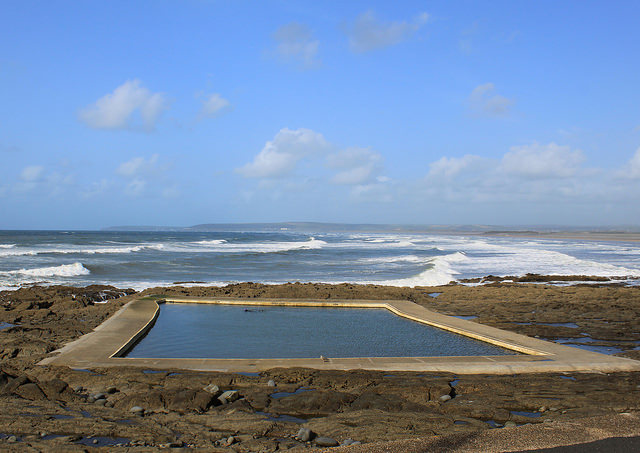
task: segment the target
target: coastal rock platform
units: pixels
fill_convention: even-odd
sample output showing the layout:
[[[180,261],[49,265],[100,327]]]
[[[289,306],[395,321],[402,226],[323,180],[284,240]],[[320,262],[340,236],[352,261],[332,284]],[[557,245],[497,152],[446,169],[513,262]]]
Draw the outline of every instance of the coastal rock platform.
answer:
[[[264,370],[212,372],[151,367],[37,365],[54,351],[92,331],[132,300],[160,293],[167,297],[397,300],[409,301],[439,314],[477,316],[476,322],[514,332],[549,339],[590,337],[596,343],[619,348],[614,357],[636,358],[640,289],[615,285],[562,287],[501,283],[477,287],[454,285],[430,288],[402,288],[344,285],[297,284],[269,286],[248,283],[219,288],[157,288],[100,303],[90,297],[91,289],[58,287],[28,288],[0,294],[0,321],[13,325],[0,330],[0,448],[4,451],[93,451],[107,445],[114,451],[153,451],[171,447],[207,451],[269,451],[317,448],[329,451],[518,451],[595,441],[602,438],[640,436],[640,372],[566,371],[501,374],[428,371],[349,370],[278,367]],[[311,436],[307,443],[295,437],[302,427],[339,443],[361,442],[341,447],[318,447]],[[227,391],[232,400],[218,398]]]

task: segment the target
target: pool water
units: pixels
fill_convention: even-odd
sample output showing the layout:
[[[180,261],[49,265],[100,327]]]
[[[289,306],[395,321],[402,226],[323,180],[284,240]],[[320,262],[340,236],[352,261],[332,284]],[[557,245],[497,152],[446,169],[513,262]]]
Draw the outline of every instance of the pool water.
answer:
[[[163,304],[154,326],[148,333],[126,356],[133,358],[229,358],[244,359],[267,358],[287,358],[402,357],[504,355],[516,354],[508,350],[399,317],[384,309],[329,308],[187,304],[170,304]]]

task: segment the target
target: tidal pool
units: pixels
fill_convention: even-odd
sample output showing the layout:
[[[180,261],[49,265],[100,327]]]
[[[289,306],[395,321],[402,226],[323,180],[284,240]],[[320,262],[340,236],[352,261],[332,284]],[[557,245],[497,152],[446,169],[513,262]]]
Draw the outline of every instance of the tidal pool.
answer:
[[[126,356],[133,358],[218,358],[237,359],[282,358],[408,357],[443,356],[509,355],[515,352],[403,318],[383,309],[290,307],[168,303],[162,305],[158,318],[148,333]]]

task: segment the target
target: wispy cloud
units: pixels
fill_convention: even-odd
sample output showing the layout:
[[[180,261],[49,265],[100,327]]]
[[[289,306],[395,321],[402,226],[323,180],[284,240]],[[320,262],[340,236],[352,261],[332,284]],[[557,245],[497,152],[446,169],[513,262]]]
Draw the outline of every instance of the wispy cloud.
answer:
[[[561,146],[554,143],[543,145],[536,143],[529,145],[512,147],[503,157],[500,167],[505,173],[533,179],[542,179],[565,178],[575,175],[584,159],[583,154],[581,150],[573,150],[568,146]]]
[[[493,83],[485,83],[474,88],[469,98],[470,106],[473,111],[478,114],[500,117],[508,116],[515,102],[511,99],[495,93],[495,87]]]
[[[342,185],[360,185],[372,182],[382,169],[381,163],[382,159],[380,154],[367,148],[362,148],[352,147],[328,156],[327,161],[328,167],[338,171],[331,179],[331,183]]]
[[[129,196],[138,197],[145,195],[161,194],[163,196],[171,198],[176,196],[178,189],[174,184],[169,185],[166,176],[169,166],[161,164],[158,154],[154,154],[148,158],[140,157],[136,157],[120,164],[116,170],[116,174],[123,178],[125,182],[124,189],[124,193]],[[152,191],[150,181],[154,181]]]
[[[149,132],[153,130],[162,112],[168,108],[168,103],[163,93],[153,93],[143,86],[140,80],[135,79],[127,81],[118,87],[112,92],[102,97],[79,112],[79,119],[90,127],[96,129],[110,129],[114,130],[121,129],[140,130]]]
[[[273,140],[267,142],[261,151],[256,156],[253,161],[236,170],[240,174],[249,178],[280,178],[290,175],[299,161],[306,157],[319,153],[325,152],[331,147],[321,134],[305,128],[294,130],[283,128],[276,135]]]
[[[217,93],[207,95],[203,96],[201,108],[200,113],[200,118],[211,118],[219,116],[222,112],[228,109],[231,105],[229,101]]]
[[[373,11],[366,11],[358,16],[353,24],[348,31],[349,44],[352,51],[357,52],[365,52],[380,49],[398,44],[410,38],[428,22],[429,16],[427,13],[420,13],[411,21],[401,21],[385,22],[378,20]]]
[[[640,149],[639,147],[631,158],[625,165],[617,174],[617,176],[627,179],[640,179]]]
[[[304,68],[311,68],[316,67],[321,63],[317,56],[319,48],[319,40],[314,39],[311,31],[308,26],[295,22],[293,22],[282,26],[273,33],[272,37],[276,42],[276,53],[278,58],[284,61],[297,63]]]
[[[284,128],[277,133],[273,140],[267,142],[263,148],[252,161],[235,171],[243,176],[260,180],[258,184],[261,191],[280,197],[284,192],[297,193],[307,192],[320,187],[326,189],[330,186],[337,190],[341,187],[347,187],[351,201],[384,201],[390,199],[387,188],[390,182],[389,178],[383,175],[384,168],[382,155],[370,148],[352,147],[342,149],[326,140],[322,134],[305,128],[294,130]]]

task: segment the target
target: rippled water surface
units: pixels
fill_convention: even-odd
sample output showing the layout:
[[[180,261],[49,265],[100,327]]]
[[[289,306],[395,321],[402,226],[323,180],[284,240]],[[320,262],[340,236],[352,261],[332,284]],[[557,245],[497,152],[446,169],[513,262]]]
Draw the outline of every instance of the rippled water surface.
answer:
[[[127,357],[142,358],[302,358],[377,357],[505,355],[513,352],[399,317],[383,309],[362,309],[210,305],[192,304],[163,304],[155,325],[147,336],[129,353]]]

